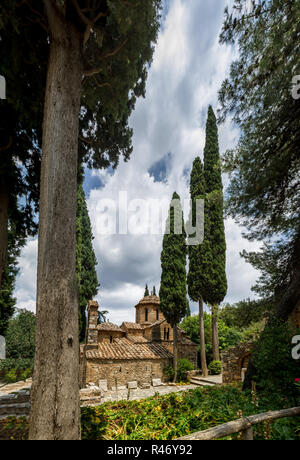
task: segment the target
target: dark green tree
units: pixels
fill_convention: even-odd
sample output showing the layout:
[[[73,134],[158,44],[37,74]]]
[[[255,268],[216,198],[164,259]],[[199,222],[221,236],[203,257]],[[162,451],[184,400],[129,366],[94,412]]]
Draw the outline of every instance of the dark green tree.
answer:
[[[101,310],[99,311],[98,312],[98,324],[101,324],[106,322],[107,320],[107,316],[109,312],[106,310]]]
[[[226,261],[226,246],[223,211],[223,189],[218,138],[218,129],[215,115],[211,106],[209,106],[206,128],[206,143],[204,151],[204,171],[206,186],[206,199],[208,203],[209,226],[209,237],[211,257],[211,270],[209,276],[209,288],[207,300],[212,310],[212,326],[213,330],[212,335],[214,360],[220,360],[218,332],[218,311],[220,303],[224,300],[227,292]]]
[[[150,295],[149,292],[148,285],[146,284],[145,290],[144,297],[148,297]]]
[[[33,359],[35,352],[35,340],[36,318],[35,314],[31,312],[24,309],[25,310],[18,310],[16,317],[10,320],[7,330],[6,337],[6,350],[7,358],[12,359]]]
[[[300,74],[299,56],[296,44],[299,40],[300,32],[299,18],[300,6],[299,1],[272,0],[268,2],[254,0],[249,7],[245,1],[235,0],[232,11],[227,8],[222,32],[220,38],[221,43],[232,44],[236,43],[239,49],[239,58],[232,64],[229,78],[224,81],[218,97],[222,106],[218,117],[223,122],[230,114],[242,132],[237,148],[225,154],[224,163],[226,170],[231,173],[231,181],[228,191],[228,213],[248,229],[247,239],[258,239],[264,242],[261,252],[257,253],[244,254],[249,262],[263,274],[254,289],[263,297],[272,298],[278,318],[286,319],[300,300],[300,183],[299,179],[300,161],[299,151],[300,139],[300,102],[293,97],[292,86],[293,77]]]
[[[196,220],[202,217],[197,215],[196,204],[197,200],[203,200],[205,209],[204,216],[204,240],[198,244],[189,244],[188,248],[189,262],[189,270],[187,279],[188,285],[188,292],[191,299],[199,304],[199,320],[201,363],[202,375],[207,377],[208,373],[206,355],[204,320],[203,300],[208,301],[210,292],[209,288],[211,283],[209,278],[212,268],[212,259],[209,236],[209,225],[208,204],[205,198],[206,187],[203,166],[201,160],[198,156],[194,161],[191,173],[190,186],[190,192],[192,208],[191,210],[192,214],[190,217],[193,227],[196,227]],[[195,237],[194,234],[189,236]]]
[[[80,295],[79,300],[79,337],[81,342],[85,341],[86,325],[86,310],[89,300],[92,300],[97,295],[99,284],[96,270],[97,262],[92,243],[93,239],[92,230],[89,216],[84,192],[82,184],[78,185],[77,206],[77,217],[76,240],[76,270],[78,281]]]
[[[154,285],[153,288],[152,295],[155,296],[156,296],[156,288]]]
[[[42,2],[10,0],[2,2],[0,8],[0,28],[6,28],[10,23],[21,37],[28,24],[38,24],[45,39],[43,43],[49,50],[43,130],[39,215],[39,240],[37,306],[37,343],[29,439],[78,439],[80,435],[80,410],[78,386],[79,359],[78,352],[78,303],[76,281],[76,204],[78,152],[82,161],[93,167],[117,166],[120,153],[128,160],[132,148],[131,141],[132,131],[129,127],[128,120],[137,98],[145,94],[145,85],[159,27],[161,0],[146,0],[137,4],[116,0],[47,0]],[[30,59],[35,42],[29,43],[24,53],[24,58]],[[43,392],[46,381],[48,392]]]
[[[15,285],[16,277],[18,273],[17,260],[20,254],[20,250],[24,243],[23,239],[16,237],[15,230],[14,228],[10,228],[8,235],[8,252],[6,264],[2,279],[2,287],[0,291],[0,335],[5,336],[8,325],[10,319],[14,313],[15,309],[16,300],[13,296]]]
[[[175,372],[174,379],[175,383],[177,378],[178,352],[178,335],[177,326],[186,315],[188,304],[186,289],[186,260],[187,254],[186,235],[184,227],[182,210],[179,195],[175,192],[173,196],[166,225],[166,231],[163,240],[163,244],[161,256],[161,266],[162,270],[160,290],[159,294],[160,300],[160,308],[166,319],[173,329],[174,339],[174,370]]]

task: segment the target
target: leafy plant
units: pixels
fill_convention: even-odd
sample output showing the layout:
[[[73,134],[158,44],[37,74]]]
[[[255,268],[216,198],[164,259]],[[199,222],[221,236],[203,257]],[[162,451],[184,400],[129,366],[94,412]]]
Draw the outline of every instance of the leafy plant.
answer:
[[[220,375],[222,371],[222,365],[221,361],[213,361],[209,364],[208,368],[211,374],[214,375]]]

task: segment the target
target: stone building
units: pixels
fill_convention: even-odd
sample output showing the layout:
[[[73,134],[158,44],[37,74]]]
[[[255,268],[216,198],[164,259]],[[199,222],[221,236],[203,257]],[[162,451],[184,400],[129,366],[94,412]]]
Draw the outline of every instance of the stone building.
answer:
[[[150,385],[153,379],[160,379],[165,382],[164,368],[172,364],[173,356],[173,330],[164,317],[160,309],[160,299],[155,296],[149,296],[142,299],[136,306],[136,323],[125,322],[120,326],[110,323],[97,324],[98,314],[98,302],[89,301],[86,341],[85,346],[81,347],[81,361],[82,387],[92,383],[98,385],[99,381],[106,380],[108,389],[115,387],[123,387],[135,380],[140,387]],[[197,368],[197,346],[187,337],[185,332],[178,327],[178,358],[188,358]]]

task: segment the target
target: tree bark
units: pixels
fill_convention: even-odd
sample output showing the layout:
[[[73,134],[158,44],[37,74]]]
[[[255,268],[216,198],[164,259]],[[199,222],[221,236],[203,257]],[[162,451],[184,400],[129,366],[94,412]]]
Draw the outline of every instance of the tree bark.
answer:
[[[175,384],[177,380],[178,366],[178,334],[177,325],[175,325],[173,329],[173,353],[174,357],[173,361],[174,371],[174,377],[173,381]]]
[[[9,197],[8,190],[3,181],[0,187],[0,290],[2,286],[2,276],[4,272],[6,264],[7,259],[8,239],[8,211]],[[1,182],[3,179],[1,177]]]
[[[201,361],[202,376],[206,377],[208,376],[208,372],[206,356],[205,338],[204,319],[203,299],[202,296],[199,302],[199,321],[200,333]]]
[[[213,356],[213,360],[218,361],[220,361],[219,343],[218,326],[218,306],[213,304],[212,309],[212,342]]]
[[[66,20],[56,1],[44,0],[50,28],[50,55],[49,59],[44,112],[39,229],[37,296],[37,322],[35,366],[31,396],[32,406],[30,417],[30,440],[80,440],[79,360],[78,313],[78,290],[75,273],[76,261],[76,211],[77,189],[77,166],[80,96],[83,71],[82,64],[82,41],[80,33]]]

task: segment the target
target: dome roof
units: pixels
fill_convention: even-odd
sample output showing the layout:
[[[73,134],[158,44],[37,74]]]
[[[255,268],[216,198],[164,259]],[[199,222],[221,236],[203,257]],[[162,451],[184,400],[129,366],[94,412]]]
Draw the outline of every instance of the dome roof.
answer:
[[[136,306],[136,307],[140,305],[145,305],[149,304],[149,305],[153,304],[160,305],[160,298],[157,296],[153,295],[149,295],[140,300],[140,301]]]

